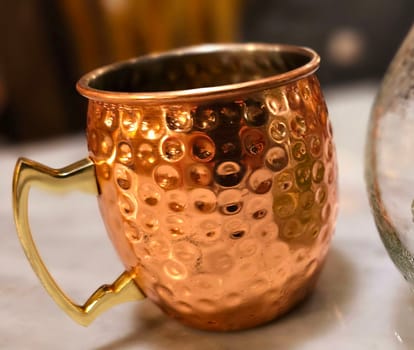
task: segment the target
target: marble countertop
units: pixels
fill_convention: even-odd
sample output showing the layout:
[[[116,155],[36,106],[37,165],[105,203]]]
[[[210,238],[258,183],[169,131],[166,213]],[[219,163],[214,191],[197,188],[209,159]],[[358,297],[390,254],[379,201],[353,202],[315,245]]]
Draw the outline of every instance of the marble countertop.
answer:
[[[414,349],[414,298],[412,292],[389,259],[376,231],[369,209],[363,178],[363,157],[366,128],[370,109],[377,85],[366,83],[331,89],[325,92],[334,129],[339,161],[340,209],[336,231],[325,268],[315,291],[309,299],[287,315],[267,325],[246,331],[229,333],[214,333],[189,329],[166,317],[148,301],[125,304],[112,309],[86,328],[77,325],[61,312],[41,286],[25,258],[15,233],[11,207],[11,183],[13,167],[18,156],[26,156],[55,167],[61,167],[86,156],[86,146],[82,135],[17,146],[1,146],[0,151],[0,328],[0,349],[172,349],[188,350],[227,349],[337,349]],[[113,281],[123,268],[107,238],[99,214],[95,197],[78,194],[58,197],[33,189],[30,202],[31,223],[39,249],[56,280],[76,301],[81,302],[101,284]]]

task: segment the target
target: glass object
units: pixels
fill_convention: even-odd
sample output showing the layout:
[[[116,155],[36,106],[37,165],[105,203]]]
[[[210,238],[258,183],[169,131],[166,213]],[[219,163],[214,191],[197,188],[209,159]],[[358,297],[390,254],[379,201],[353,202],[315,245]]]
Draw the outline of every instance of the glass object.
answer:
[[[377,227],[383,242],[391,258],[403,275],[410,283],[414,283],[414,233],[413,210],[414,188],[414,164],[413,159],[414,145],[414,26],[413,25],[394,58],[385,76],[373,106],[369,126],[365,161],[367,187],[371,206]]]

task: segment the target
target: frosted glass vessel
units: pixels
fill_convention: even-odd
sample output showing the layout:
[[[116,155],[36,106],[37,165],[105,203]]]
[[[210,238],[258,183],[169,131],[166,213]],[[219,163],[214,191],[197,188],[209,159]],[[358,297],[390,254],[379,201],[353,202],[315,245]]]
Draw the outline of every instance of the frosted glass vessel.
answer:
[[[414,24],[396,54],[385,76],[373,106],[368,131],[365,166],[367,187],[371,206],[377,227],[383,242],[391,258],[407,280],[414,285],[414,229],[413,212],[414,186]]]

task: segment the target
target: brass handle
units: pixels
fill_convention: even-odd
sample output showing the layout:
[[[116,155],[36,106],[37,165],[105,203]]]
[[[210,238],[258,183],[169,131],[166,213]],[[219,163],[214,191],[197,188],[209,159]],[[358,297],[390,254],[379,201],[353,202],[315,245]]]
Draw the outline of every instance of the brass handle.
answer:
[[[28,159],[20,158],[16,165],[13,180],[13,203],[14,217],[19,239],[30,264],[48,293],[61,308],[65,312],[74,320],[82,325],[87,326],[100,314],[115,305],[128,301],[143,299],[145,297],[133,280],[135,276],[132,272],[124,271],[113,284],[101,286],[96,292],[91,295],[84,305],[77,305],[62,291],[48,271],[41,258],[33,240],[28,219],[28,198],[30,187],[34,185],[56,192],[69,192],[77,189],[89,193],[98,194],[98,189],[95,177],[94,163],[88,157],[61,169],[54,169]]]

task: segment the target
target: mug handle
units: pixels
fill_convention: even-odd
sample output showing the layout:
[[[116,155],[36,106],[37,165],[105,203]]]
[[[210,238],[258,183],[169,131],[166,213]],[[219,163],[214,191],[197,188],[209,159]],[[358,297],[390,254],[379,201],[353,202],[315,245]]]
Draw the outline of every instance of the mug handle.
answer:
[[[115,305],[128,301],[144,299],[144,295],[134,281],[135,273],[125,270],[112,285],[103,285],[96,290],[83,305],[76,304],[65,294],[52,277],[41,258],[33,239],[29,224],[28,211],[28,198],[30,187],[34,185],[56,192],[67,192],[75,190],[80,190],[87,193],[98,195],[99,191],[96,181],[94,164],[91,159],[86,158],[61,169],[54,169],[25,158],[19,158],[16,164],[13,179],[13,204],[14,218],[18,236],[26,256],[35,272],[48,293],[67,315],[83,326],[89,325],[97,316]]]

